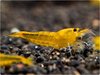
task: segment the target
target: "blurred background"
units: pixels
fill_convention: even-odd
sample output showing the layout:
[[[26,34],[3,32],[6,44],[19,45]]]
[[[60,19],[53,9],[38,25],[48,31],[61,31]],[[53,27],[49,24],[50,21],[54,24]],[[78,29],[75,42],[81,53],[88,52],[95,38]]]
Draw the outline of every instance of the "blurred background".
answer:
[[[73,0],[55,1],[51,0],[37,1],[38,0],[31,1],[33,0],[27,1],[24,0],[20,1],[4,1],[2,0],[0,4],[1,10],[0,9],[1,17],[1,21],[0,19],[1,27],[1,34],[6,34],[10,33],[13,28],[16,28],[22,31],[22,30],[29,31],[56,31],[64,28],[71,27],[89,28],[93,30],[95,34],[99,35],[100,19],[99,13],[100,13],[98,0]]]

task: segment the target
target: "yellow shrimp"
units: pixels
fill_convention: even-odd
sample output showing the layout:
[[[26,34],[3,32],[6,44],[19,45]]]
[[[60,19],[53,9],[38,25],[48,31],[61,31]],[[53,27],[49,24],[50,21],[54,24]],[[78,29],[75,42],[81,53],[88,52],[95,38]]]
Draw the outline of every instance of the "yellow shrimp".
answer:
[[[43,46],[48,46],[46,47],[50,46],[56,49],[58,49],[66,47],[69,45],[73,45],[77,38],[78,37],[80,37],[88,33],[91,33],[92,34],[91,30],[87,29],[73,28],[65,28],[67,29],[63,29],[59,31],[55,32],[43,31],[35,32],[31,32],[23,31],[10,34],[9,36],[12,37],[22,38],[27,40],[35,44],[37,44]]]
[[[21,56],[15,55],[8,55],[1,53],[0,54],[0,66],[5,66],[10,65],[14,63],[21,62],[28,65],[32,65],[32,61],[25,58]]]

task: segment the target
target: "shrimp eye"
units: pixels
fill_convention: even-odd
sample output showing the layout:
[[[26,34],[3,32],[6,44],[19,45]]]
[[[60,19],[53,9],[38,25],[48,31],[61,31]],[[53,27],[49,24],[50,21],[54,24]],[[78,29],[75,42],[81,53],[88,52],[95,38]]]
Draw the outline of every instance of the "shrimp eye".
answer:
[[[72,31],[76,32],[78,30],[76,28]]]

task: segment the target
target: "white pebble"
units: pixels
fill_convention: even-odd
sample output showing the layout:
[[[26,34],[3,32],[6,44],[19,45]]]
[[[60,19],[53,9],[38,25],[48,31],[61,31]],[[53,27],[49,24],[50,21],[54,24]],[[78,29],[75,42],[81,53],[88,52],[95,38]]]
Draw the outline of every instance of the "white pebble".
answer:
[[[12,28],[11,31],[11,33],[17,32],[21,31],[19,29],[15,27],[16,28]]]

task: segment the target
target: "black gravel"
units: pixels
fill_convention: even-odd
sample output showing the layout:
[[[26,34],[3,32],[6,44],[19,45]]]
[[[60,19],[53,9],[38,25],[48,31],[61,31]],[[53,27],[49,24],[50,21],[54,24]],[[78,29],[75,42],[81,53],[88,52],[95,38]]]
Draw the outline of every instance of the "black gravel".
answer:
[[[85,55],[81,53],[77,53],[77,52],[73,54],[72,53],[71,51],[69,54],[68,49],[69,48],[58,50],[52,48],[46,47],[44,47],[30,43],[27,43],[27,44],[23,41],[22,40],[24,39],[16,39],[7,37],[2,39],[4,39],[4,40],[0,39],[2,40],[1,45],[0,52],[6,54],[14,54],[12,55],[16,54],[20,56],[24,56],[26,58],[30,58],[32,59],[34,63],[32,63],[36,66],[29,66],[25,64],[21,63],[16,63],[9,66],[2,67],[0,68],[1,70],[0,69],[1,74],[5,74],[3,75],[10,74],[31,74],[31,73],[39,75],[37,74],[66,74],[77,75],[77,73],[84,75],[91,74],[95,74],[99,75],[98,72],[100,69],[100,65],[99,52],[94,52],[90,54],[86,57]],[[6,43],[7,41],[8,43],[9,39],[10,39],[15,42],[13,44],[13,42],[9,44]],[[23,66],[20,68],[17,66],[19,65]],[[6,40],[6,42],[5,42],[5,38]],[[19,41],[21,42],[18,42]],[[20,46],[17,46],[18,45]]]

